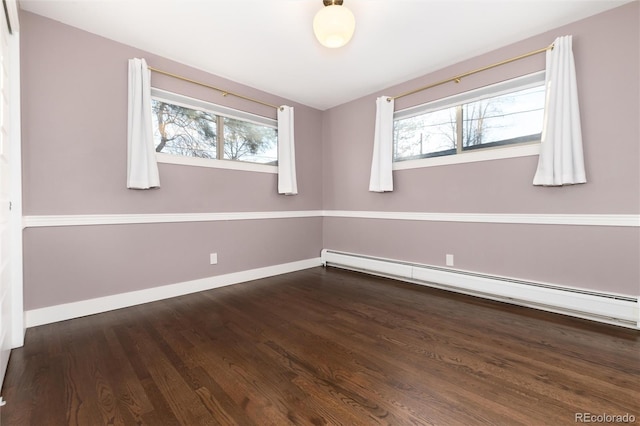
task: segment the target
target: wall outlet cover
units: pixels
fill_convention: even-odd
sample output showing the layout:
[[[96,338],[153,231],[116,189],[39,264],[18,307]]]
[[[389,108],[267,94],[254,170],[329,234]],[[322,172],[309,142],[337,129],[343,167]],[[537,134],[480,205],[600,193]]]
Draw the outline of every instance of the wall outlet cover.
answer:
[[[452,254],[446,254],[446,265],[449,266],[454,266],[454,255]]]

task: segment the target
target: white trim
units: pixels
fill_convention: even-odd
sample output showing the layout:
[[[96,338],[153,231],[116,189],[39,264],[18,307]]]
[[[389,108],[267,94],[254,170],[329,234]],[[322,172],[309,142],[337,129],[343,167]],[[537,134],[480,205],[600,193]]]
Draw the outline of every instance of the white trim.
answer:
[[[179,213],[157,214],[107,214],[85,215],[47,215],[23,216],[23,227],[81,226],[86,225],[140,224],[145,223],[174,223],[220,221],[243,220],[280,219],[292,218],[321,217],[323,212],[319,210],[309,210],[305,211],[282,211],[260,212],[232,212],[210,213]]]
[[[20,34],[18,30],[18,18],[15,0],[7,3],[9,8],[12,21],[12,34],[8,40],[11,57],[10,69],[9,69],[11,85],[10,101],[11,105],[11,137],[13,145],[11,151],[11,186],[12,208],[10,221],[11,231],[11,279],[12,283],[11,292],[12,301],[11,338],[11,345],[13,349],[24,345],[25,328],[23,302],[23,238],[21,226],[23,214],[22,187],[22,167],[21,114],[20,77]]]
[[[458,222],[485,223],[520,224],[563,225],[602,226],[640,227],[640,215],[636,214],[511,214],[489,213],[438,213],[414,212],[355,211],[332,210],[323,212],[325,217],[336,217],[395,220]]]
[[[23,228],[63,226],[105,225],[156,223],[170,223],[245,220],[278,219],[317,217],[330,217],[395,220],[450,222],[485,223],[520,224],[599,226],[640,227],[640,214],[538,214],[458,213],[401,212],[333,210],[303,210],[298,211],[236,212],[206,213],[131,214],[62,215],[36,215],[23,217]]]
[[[322,263],[342,268],[388,277],[426,286],[434,287],[518,305],[640,330],[640,302],[637,296],[601,292],[553,284],[541,283],[475,273],[468,271],[458,270],[365,255],[323,249],[321,255]]]
[[[32,327],[100,313],[156,301],[235,284],[269,277],[288,273],[320,266],[321,262],[320,258],[313,258],[304,260],[216,276],[152,288],[113,295],[25,311],[26,327]]]
[[[483,161],[503,159],[539,155],[540,151],[540,143],[534,143],[487,149],[468,151],[456,154],[450,155],[403,161],[395,161],[393,164],[393,170],[403,170],[456,164],[460,164]]]
[[[234,170],[276,174],[278,173],[278,166],[265,164],[256,163],[231,160],[210,159],[191,157],[161,153],[156,153],[156,159],[158,163],[183,165],[201,167],[216,168]]]

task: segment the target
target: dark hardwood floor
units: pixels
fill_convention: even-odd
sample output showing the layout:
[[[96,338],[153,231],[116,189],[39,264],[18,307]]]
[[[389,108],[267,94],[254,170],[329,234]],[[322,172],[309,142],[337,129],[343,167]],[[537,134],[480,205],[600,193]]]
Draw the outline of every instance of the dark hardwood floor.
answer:
[[[2,426],[25,425],[259,425],[375,425],[576,424],[576,413],[589,413],[593,416],[632,416],[640,423],[640,332],[620,328],[335,269],[318,268],[30,329],[24,347],[13,351],[2,394],[8,404],[0,409]]]

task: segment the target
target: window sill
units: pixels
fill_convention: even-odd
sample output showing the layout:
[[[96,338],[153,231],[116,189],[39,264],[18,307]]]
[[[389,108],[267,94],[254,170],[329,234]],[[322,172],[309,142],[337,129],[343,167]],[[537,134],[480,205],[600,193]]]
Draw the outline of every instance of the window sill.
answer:
[[[521,157],[539,155],[540,149],[540,143],[530,144],[515,146],[481,150],[482,151],[471,151],[453,155],[412,160],[393,162],[393,170],[405,170],[409,169],[467,163],[491,160]]]
[[[228,160],[206,159],[173,155],[160,153],[156,153],[156,158],[158,163],[185,165],[190,166],[216,168],[235,170],[277,174],[278,172],[278,167],[273,165],[268,165],[256,163]]]

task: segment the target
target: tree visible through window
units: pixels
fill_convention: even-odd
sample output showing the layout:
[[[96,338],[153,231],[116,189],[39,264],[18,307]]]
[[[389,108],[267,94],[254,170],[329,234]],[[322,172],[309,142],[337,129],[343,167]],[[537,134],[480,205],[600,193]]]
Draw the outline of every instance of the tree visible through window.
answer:
[[[223,122],[224,126],[224,159],[256,162],[261,163],[271,163],[275,164],[277,160],[277,153],[275,149],[277,142],[277,134],[276,129],[231,118],[224,118]]]
[[[463,137],[462,150],[493,146],[502,145],[540,140],[543,119],[545,96],[544,86],[539,86],[462,105]]]
[[[199,108],[191,108],[158,99],[152,99],[152,112],[156,152],[174,155],[210,159],[220,159],[251,162],[265,164],[277,164],[277,129],[273,126],[256,123],[237,118],[226,116]]]
[[[205,112],[174,105],[156,100],[152,100],[152,109],[154,121],[154,135],[156,143],[156,152],[162,152],[175,155],[188,156],[203,158],[217,158],[217,116]]]
[[[456,108],[454,107],[402,119],[394,120],[394,159],[414,159],[435,156],[447,155],[456,153]]]
[[[535,84],[530,84],[525,88],[516,88],[496,96],[490,96],[491,91],[485,88],[481,99],[442,108],[428,109],[428,105],[406,112],[397,113],[394,122],[394,161],[400,161],[455,154],[471,150],[536,141],[540,140],[543,120],[545,96],[544,84],[540,82]],[[495,91],[506,91],[497,87]]]

